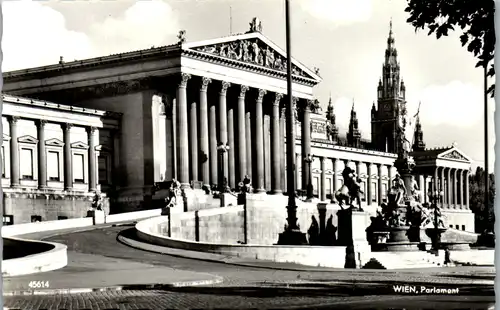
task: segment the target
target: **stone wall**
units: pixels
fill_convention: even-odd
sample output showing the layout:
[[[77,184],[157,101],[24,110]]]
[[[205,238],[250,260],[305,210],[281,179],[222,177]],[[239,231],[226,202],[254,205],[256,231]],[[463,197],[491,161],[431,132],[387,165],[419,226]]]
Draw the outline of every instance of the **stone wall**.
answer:
[[[4,210],[4,215],[13,215],[14,224],[31,223],[31,216],[35,215],[40,216],[42,221],[49,221],[58,220],[58,217],[77,218],[87,217],[87,212],[92,205],[93,194],[76,194],[72,195],[54,194],[47,194],[40,192],[22,192],[20,193],[4,193],[3,200]],[[103,208],[106,214],[109,214],[109,204],[106,198],[104,198]]]

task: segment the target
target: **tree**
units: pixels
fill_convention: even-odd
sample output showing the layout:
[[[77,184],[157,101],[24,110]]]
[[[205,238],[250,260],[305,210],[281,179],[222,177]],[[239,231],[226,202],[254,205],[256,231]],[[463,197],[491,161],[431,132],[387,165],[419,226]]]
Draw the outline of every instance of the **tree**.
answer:
[[[471,209],[474,213],[476,218],[476,232],[483,232],[485,229],[493,232],[493,228],[495,220],[494,208],[495,186],[494,174],[489,174],[489,202],[486,206],[484,202],[485,179],[484,174],[485,173],[484,168],[478,167],[473,175],[469,179],[469,204]]]
[[[460,27],[462,34],[460,38],[462,46],[467,45],[467,50],[472,53],[479,60],[475,67],[489,67],[487,75],[492,78],[495,74],[493,62],[494,56],[495,37],[494,20],[495,4],[493,0],[407,0],[408,5],[405,11],[411,13],[407,22],[414,26],[416,30],[428,28],[428,35],[435,33],[437,39],[448,35],[449,30],[455,30]],[[492,84],[487,91],[494,97],[495,84]]]

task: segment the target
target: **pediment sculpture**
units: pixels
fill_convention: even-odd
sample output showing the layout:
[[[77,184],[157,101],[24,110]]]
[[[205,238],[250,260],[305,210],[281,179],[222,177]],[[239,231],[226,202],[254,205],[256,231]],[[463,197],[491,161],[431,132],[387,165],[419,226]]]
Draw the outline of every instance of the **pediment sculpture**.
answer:
[[[467,158],[466,158],[461,154],[457,151],[455,150],[451,152],[442,156],[442,158],[457,159],[467,161]]]
[[[253,39],[247,39],[230,42],[216,44],[194,48],[197,51],[203,52],[222,57],[263,66],[271,69],[287,72],[287,63],[286,58],[263,42],[259,39],[255,38]],[[292,65],[292,74],[305,77],[310,78],[305,72],[294,65]]]

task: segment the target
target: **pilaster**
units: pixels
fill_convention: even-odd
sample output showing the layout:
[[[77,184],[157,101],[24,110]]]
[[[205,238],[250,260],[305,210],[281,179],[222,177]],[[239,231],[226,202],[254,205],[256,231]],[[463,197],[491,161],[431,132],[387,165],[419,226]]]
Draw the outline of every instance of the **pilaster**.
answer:
[[[96,148],[97,144],[95,135],[96,137],[97,128],[93,127],[87,127],[88,141],[89,149],[88,147],[89,175],[89,192],[97,192],[97,161]]]
[[[378,205],[381,205],[383,201],[383,171],[382,169],[383,165],[381,164],[377,164],[378,180],[378,187]]]
[[[71,129],[74,124],[66,123],[61,125],[63,130],[64,154],[63,153],[64,161],[64,186],[65,190],[72,190],[73,186],[72,163],[71,137]]]
[[[371,163],[369,162],[366,163],[367,175],[367,205],[371,205],[372,201],[372,180]]]
[[[10,129],[10,137],[11,135],[10,144],[10,160],[11,168],[10,166],[11,176],[11,187],[15,188],[20,186],[20,167],[19,158],[18,135],[18,123],[19,117],[15,116],[9,116],[8,118]]]
[[[321,156],[320,158],[319,156],[320,161],[321,175],[321,182],[320,187],[321,185],[320,192],[320,197],[321,201],[325,201],[326,199],[326,178],[325,157]]]

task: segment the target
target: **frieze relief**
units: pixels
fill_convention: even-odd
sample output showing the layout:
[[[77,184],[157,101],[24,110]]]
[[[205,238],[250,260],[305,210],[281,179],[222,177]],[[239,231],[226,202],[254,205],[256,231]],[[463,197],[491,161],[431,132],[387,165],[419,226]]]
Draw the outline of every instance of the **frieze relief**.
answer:
[[[457,150],[453,151],[448,154],[443,155],[442,158],[456,159],[461,160],[468,161],[468,159],[466,158],[457,151],[455,151]]]
[[[325,122],[311,121],[311,131],[312,133],[316,133],[325,134],[326,132],[326,124]]]
[[[197,51],[203,52],[222,57],[249,63],[255,64],[279,71],[287,72],[287,62],[285,58],[258,39],[248,39],[246,40],[240,40],[232,42],[212,45],[194,48]],[[292,74],[305,77],[310,78],[305,72],[294,65],[292,65]]]

